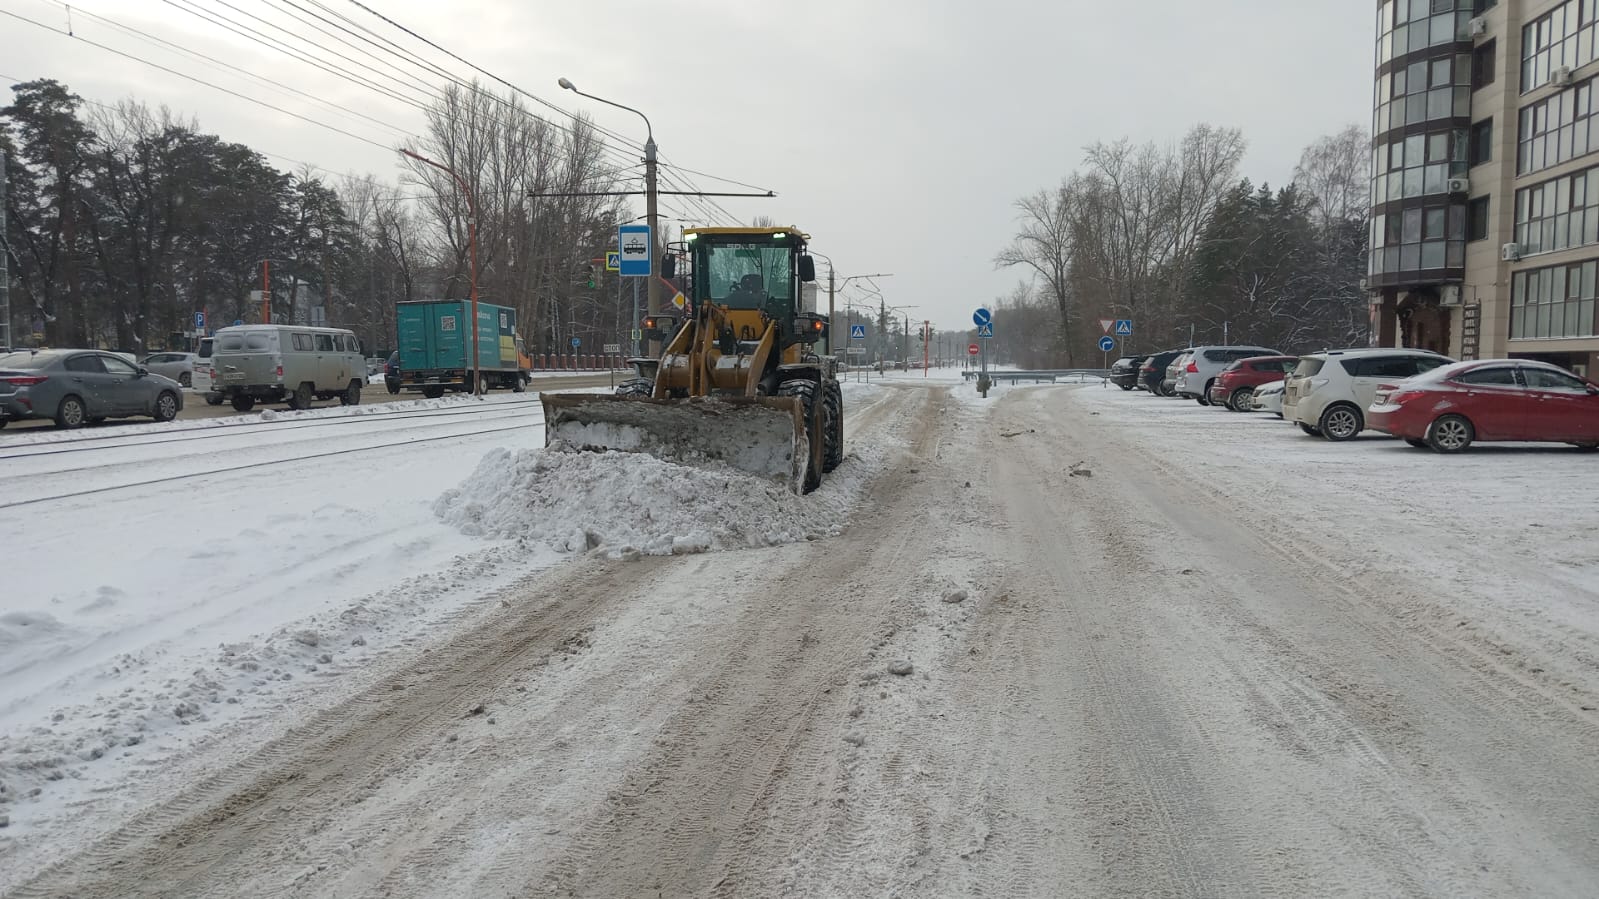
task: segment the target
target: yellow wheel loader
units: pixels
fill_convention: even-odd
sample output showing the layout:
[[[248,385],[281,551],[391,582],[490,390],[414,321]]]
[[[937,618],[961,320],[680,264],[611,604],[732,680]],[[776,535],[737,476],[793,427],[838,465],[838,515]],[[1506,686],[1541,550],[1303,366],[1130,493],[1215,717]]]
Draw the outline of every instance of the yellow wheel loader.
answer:
[[[807,235],[795,228],[698,228],[684,231],[691,271],[688,309],[680,316],[652,316],[645,327],[664,331],[665,344],[658,358],[636,360],[638,376],[621,384],[614,395],[543,394],[547,446],[576,450],[643,452],[684,464],[718,463],[782,482],[799,492],[811,492],[843,459],[843,407],[835,360],[814,350],[830,326],[804,286],[815,280],[814,260],[807,252]]]

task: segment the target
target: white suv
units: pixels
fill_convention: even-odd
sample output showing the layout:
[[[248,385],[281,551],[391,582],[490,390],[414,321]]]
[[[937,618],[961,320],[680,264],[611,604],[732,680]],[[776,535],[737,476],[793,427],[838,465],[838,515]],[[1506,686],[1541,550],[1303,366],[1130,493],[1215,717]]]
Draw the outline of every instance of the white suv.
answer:
[[[1379,385],[1394,384],[1454,361],[1444,356],[1428,351],[1398,348],[1374,348],[1330,351],[1305,355],[1285,380],[1282,407],[1283,419],[1296,423],[1309,436],[1322,436],[1331,441],[1351,440],[1365,428],[1364,412],[1374,401]]]
[[[1202,346],[1190,350],[1175,381],[1174,393],[1179,396],[1197,400],[1200,405],[1210,406],[1209,394],[1211,386],[1220,373],[1234,362],[1243,359],[1264,356],[1278,356],[1282,354],[1275,350],[1252,346]]]

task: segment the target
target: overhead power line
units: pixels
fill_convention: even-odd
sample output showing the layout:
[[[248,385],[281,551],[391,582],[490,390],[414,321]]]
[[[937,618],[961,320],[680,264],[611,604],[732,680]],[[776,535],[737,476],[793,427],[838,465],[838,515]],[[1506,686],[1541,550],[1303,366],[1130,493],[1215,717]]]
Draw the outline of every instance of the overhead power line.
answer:
[[[0,9],[0,14],[122,57],[217,91],[345,136],[388,152],[393,148],[363,136],[241,93],[98,42],[72,34],[11,11]]]

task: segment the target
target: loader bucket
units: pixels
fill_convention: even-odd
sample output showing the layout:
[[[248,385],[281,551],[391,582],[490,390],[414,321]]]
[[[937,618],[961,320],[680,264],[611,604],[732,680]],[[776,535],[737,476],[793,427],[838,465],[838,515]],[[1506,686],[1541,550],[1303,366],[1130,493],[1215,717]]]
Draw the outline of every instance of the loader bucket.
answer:
[[[691,465],[719,462],[761,478],[781,482],[796,493],[802,490],[810,454],[801,401],[787,397],[698,397],[683,399],[657,399],[596,394],[543,394],[547,446],[576,451],[617,451],[646,453],[671,462]]]

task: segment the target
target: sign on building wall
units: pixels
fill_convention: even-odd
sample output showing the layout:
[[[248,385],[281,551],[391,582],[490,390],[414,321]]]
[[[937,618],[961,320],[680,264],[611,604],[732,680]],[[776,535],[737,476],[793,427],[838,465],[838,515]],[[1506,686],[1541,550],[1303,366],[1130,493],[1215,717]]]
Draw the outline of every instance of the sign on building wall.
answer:
[[[1469,304],[1462,307],[1462,338],[1461,361],[1468,361],[1477,360],[1479,352],[1479,346],[1481,311],[1481,304]]]

